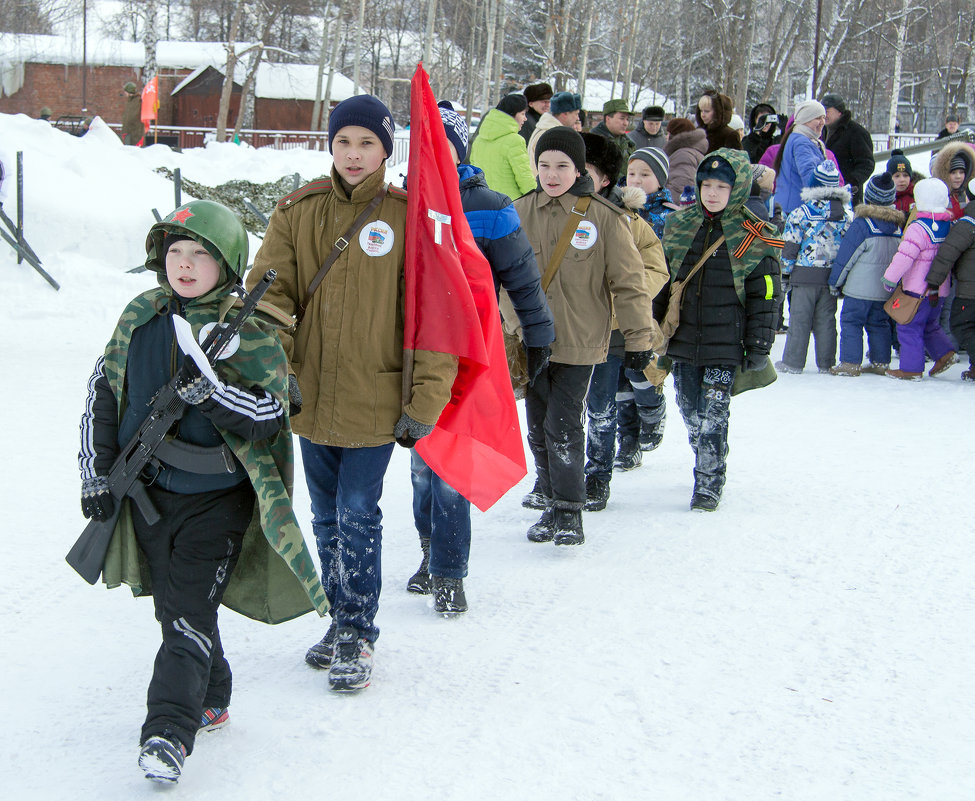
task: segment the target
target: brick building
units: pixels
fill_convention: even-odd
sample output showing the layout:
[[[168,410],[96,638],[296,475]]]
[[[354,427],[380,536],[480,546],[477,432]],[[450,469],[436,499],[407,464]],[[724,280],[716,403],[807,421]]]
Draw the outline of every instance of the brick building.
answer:
[[[3,34],[0,38],[0,113],[22,113],[37,118],[42,107],[50,107],[53,121],[65,115],[99,116],[108,123],[120,123],[125,101],[121,87],[130,80],[141,88],[145,53],[141,43],[106,39],[88,40],[85,53],[78,37]],[[159,90],[158,125],[214,127],[215,123],[227,54],[222,43],[160,41],[157,47]],[[255,82],[255,128],[278,130],[308,130],[316,86],[317,66],[261,63]],[[353,95],[352,81],[338,73],[333,78],[331,104]],[[240,88],[245,76],[244,65],[237,65],[229,126],[234,124],[240,101]],[[249,46],[239,43],[238,50]]]

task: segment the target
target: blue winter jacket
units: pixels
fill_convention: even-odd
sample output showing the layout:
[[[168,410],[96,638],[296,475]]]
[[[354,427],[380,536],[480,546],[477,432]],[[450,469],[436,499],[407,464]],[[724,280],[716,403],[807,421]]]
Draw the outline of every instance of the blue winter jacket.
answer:
[[[531,244],[521,227],[518,213],[507,196],[488,188],[482,169],[469,164],[460,164],[458,168],[462,206],[475,240],[490,264],[494,278],[496,292],[503,287],[509,295],[522,328],[522,336],[527,347],[543,347],[551,344],[555,337],[554,323],[545,294],[541,289],[540,276]]]
[[[806,187],[801,194],[802,204],[791,212],[787,219],[783,235],[784,245],[781,256],[782,274],[791,274],[791,285],[826,285],[830,269],[839,249],[841,241],[853,219],[850,190],[845,187]]]
[[[785,143],[781,166],[776,178],[775,193],[776,199],[782,206],[783,214],[787,216],[802,203],[801,196],[802,189],[806,187],[813,171],[826,157],[818,144],[799,132],[793,132]]]
[[[856,207],[856,217],[843,239],[830,273],[829,286],[840,288],[845,296],[867,301],[886,301],[889,296],[882,283],[883,276],[899,246],[905,220],[904,214],[893,207],[864,204]]]

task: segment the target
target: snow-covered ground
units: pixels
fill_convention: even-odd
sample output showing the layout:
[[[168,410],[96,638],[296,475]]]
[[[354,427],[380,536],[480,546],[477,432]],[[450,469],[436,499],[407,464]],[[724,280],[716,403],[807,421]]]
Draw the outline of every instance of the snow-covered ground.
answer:
[[[171,797],[263,801],[283,792],[302,797],[389,799],[659,799],[663,801],[906,801],[975,799],[973,762],[975,631],[971,510],[973,386],[959,381],[960,365],[937,378],[909,384],[880,377],[783,376],[769,389],[737,397],[732,405],[729,479],[721,507],[715,514],[689,513],[692,458],[668,382],[668,434],[640,469],[614,477],[608,510],[585,515],[586,545],[560,549],[524,539],[535,514],[519,506],[528,478],[486,514],[475,513],[468,614],[452,621],[434,615],[429,599],[404,592],[420,554],[412,522],[408,454],[397,448],[384,488],[384,582],[373,685],[353,698],[328,692],[325,675],[303,665],[304,650],[322,636],[325,623],[311,615],[271,628],[224,610],[220,623],[236,682],[230,727],[201,736]],[[124,270],[142,261],[152,208],[170,210],[173,187],[150,168],[179,166],[187,179],[213,184],[237,177],[256,181],[327,172],[327,154],[254,150],[226,145],[176,155],[164,148],[125,149],[106,131],[78,140],[25,117],[0,115],[0,150],[25,152],[27,238],[63,287],[57,293],[0,241],[0,281],[9,392],[4,396],[0,480],[4,524],[0,581],[4,738],[0,754],[0,786],[8,799],[158,799],[136,765],[137,740],[158,634],[149,600],[86,585],[62,560],[83,526],[75,455],[86,380],[123,304],[154,279]],[[308,494],[299,480],[295,506],[307,536],[310,532]]]

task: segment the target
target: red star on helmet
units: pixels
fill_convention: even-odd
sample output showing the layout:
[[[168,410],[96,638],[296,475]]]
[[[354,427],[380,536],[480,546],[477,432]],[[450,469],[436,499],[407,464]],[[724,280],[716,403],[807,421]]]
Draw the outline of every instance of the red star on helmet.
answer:
[[[176,212],[172,215],[171,221],[176,221],[180,223],[184,224],[189,217],[194,216],[192,212],[188,209],[183,209],[183,210]]]

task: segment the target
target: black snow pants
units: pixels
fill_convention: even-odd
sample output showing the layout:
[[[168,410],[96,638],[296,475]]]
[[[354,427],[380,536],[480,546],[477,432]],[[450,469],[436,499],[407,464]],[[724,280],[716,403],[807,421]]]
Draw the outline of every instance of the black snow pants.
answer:
[[[149,526],[133,504],[133,519],[137,540],[149,562],[155,613],[162,630],[162,644],[158,650],[147,696],[147,716],[141,733],[141,742],[154,735],[175,735],[191,754],[204,707],[228,707],[232,685],[232,674],[222,648],[217,623],[217,612],[229,578],[239,557],[243,537],[253,514],[255,495],[251,483],[246,480],[231,488],[196,494],[176,494],[153,486],[147,490],[162,519]]]

